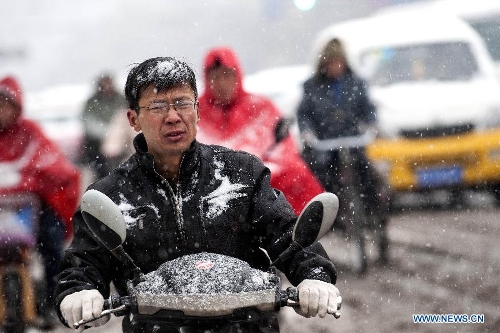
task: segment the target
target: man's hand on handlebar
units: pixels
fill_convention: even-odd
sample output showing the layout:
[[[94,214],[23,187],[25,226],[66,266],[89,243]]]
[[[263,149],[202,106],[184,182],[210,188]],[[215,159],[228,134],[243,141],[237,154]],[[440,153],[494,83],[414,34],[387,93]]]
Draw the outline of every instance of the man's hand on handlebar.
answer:
[[[300,307],[295,308],[296,312],[305,317],[313,317],[318,316],[323,319],[327,313],[334,315],[337,319],[340,315],[340,310],[342,299],[339,290],[332,284],[318,280],[306,279],[297,286],[299,298],[299,303]]]
[[[104,300],[103,296],[95,289],[91,290],[83,290],[69,295],[64,298],[60,305],[61,312],[69,327],[74,327],[74,324],[79,322],[82,320],[87,320],[98,317],[103,310]],[[90,322],[86,326],[98,327],[103,325],[110,320],[110,315],[108,315]]]

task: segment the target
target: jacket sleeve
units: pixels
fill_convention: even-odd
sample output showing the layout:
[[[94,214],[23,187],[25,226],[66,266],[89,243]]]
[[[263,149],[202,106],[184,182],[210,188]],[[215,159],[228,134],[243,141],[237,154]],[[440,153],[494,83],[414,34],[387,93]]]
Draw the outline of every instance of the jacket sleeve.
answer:
[[[291,243],[293,226],[297,218],[282,192],[273,189],[270,185],[270,170],[264,167],[263,171],[257,179],[257,183],[254,202],[255,206],[256,220],[261,234],[262,246],[267,252],[273,262]],[[324,281],[330,283],[336,283],[336,269],[321,244],[317,242],[312,245],[298,252],[290,259],[281,264],[277,268],[284,273],[292,284],[296,285],[305,279],[315,279]]]
[[[105,298],[109,297],[111,278],[111,274],[117,274],[112,267],[115,267],[117,271],[120,264],[102,244],[98,239],[94,237],[84,222],[80,209],[78,209],[73,218],[74,224],[74,236],[71,244],[64,255],[60,265],[60,272],[57,277],[55,292],[54,296],[56,308],[61,319],[60,308],[60,304],[66,295],[83,290],[97,289]]]
[[[369,125],[375,123],[376,119],[376,111],[375,107],[369,97],[367,90],[367,83],[359,79],[356,85],[358,89],[356,93],[358,95],[357,102],[357,106],[360,118],[360,120]]]
[[[312,85],[310,81],[306,81],[303,86],[304,91],[303,92],[302,98],[299,104],[297,111],[297,115],[298,125],[301,132],[308,131],[314,131],[314,126],[312,122],[312,118],[311,116],[314,109],[314,105],[312,99],[312,95],[311,91]]]

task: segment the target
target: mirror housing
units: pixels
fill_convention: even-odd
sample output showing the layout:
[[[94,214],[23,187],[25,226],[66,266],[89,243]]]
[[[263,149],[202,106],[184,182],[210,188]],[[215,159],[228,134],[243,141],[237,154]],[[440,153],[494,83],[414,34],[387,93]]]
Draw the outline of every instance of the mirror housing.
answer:
[[[334,194],[327,191],[316,196],[307,203],[298,218],[293,231],[292,237],[293,241],[299,244],[303,247],[309,246],[323,237],[331,229],[336,217],[339,207],[339,202],[338,197]]]
[[[80,205],[83,217],[89,228],[100,241],[110,250],[111,250],[119,246],[125,241],[126,235],[126,227],[124,217],[116,204],[106,195],[99,191],[91,189],[83,194]]]
[[[132,267],[134,274],[133,283],[136,284],[140,282],[142,278],[142,274],[139,268],[134,262],[132,258],[126,252],[122,246],[126,238],[126,227],[125,220],[118,206],[106,195],[99,191],[91,189],[84,193],[82,197],[80,206],[83,218],[89,228],[92,232],[105,246],[114,256],[127,266]]]
[[[298,218],[295,224],[292,235],[292,244],[271,264],[274,265],[287,260],[303,248],[308,247],[321,238],[330,230],[336,218],[339,206],[338,198],[335,194],[328,192],[324,192],[311,199],[305,206]]]

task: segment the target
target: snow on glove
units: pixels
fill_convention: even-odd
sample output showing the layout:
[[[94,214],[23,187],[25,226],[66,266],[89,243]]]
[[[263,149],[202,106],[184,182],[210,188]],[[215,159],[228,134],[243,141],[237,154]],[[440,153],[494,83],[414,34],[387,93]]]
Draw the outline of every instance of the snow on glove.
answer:
[[[299,298],[299,303],[300,307],[295,310],[304,317],[314,317],[318,315],[320,318],[324,318],[327,313],[333,314],[337,319],[340,315],[340,307],[342,300],[339,290],[332,284],[319,280],[305,279],[297,286]]]
[[[97,317],[103,311],[104,297],[95,289],[91,290],[84,290],[70,294],[63,299],[60,305],[61,313],[69,327],[73,328],[73,325],[83,319],[87,320]],[[108,315],[91,322],[84,325],[95,327],[102,326],[110,320],[110,315]]]

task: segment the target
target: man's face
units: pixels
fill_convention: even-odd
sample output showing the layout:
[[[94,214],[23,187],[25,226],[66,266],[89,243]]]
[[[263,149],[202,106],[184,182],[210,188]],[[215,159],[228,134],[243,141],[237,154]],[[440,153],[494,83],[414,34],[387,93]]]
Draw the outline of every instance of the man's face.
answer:
[[[225,105],[226,104],[230,104],[233,100],[236,94],[238,81],[237,76],[235,70],[224,66],[219,66],[221,67],[214,68],[208,71],[207,76],[209,84],[208,88],[218,103]]]
[[[196,137],[197,129],[197,123],[199,119],[199,113],[197,105],[187,110],[181,111],[176,111],[173,106],[169,106],[168,111],[164,109],[159,112],[153,112],[147,108],[164,103],[174,103],[178,101],[196,101],[194,93],[188,85],[184,85],[175,87],[166,91],[161,91],[157,92],[154,86],[150,84],[142,93],[139,100],[140,111],[133,110],[129,110],[127,114],[131,125],[136,131],[142,131],[147,142],[149,152],[156,158],[163,158],[180,157],[190,146]]]
[[[0,96],[0,132],[11,126],[15,123],[20,111],[18,107],[15,105],[8,99],[1,95]]]

